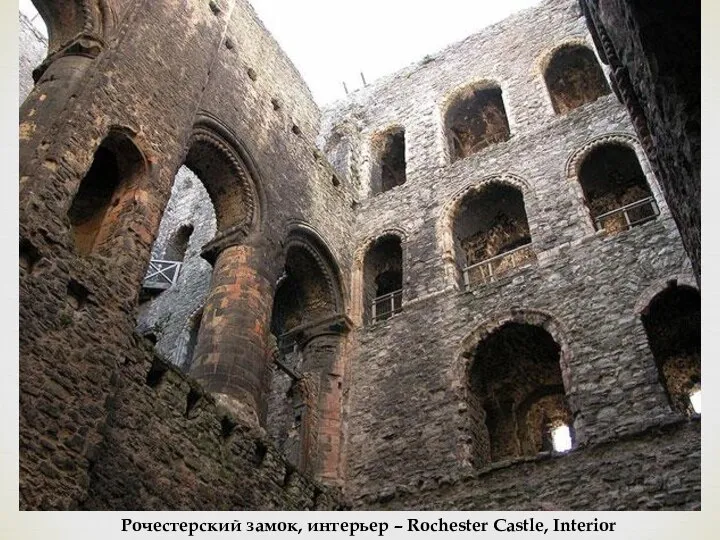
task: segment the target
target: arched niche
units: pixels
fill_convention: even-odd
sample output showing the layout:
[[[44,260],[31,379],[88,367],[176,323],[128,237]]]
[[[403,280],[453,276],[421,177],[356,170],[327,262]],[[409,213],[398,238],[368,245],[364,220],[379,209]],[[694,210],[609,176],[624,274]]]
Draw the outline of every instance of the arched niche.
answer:
[[[657,367],[660,382],[665,390],[671,406],[675,411],[685,414],[699,413],[699,407],[693,402],[700,391],[701,381],[701,360],[700,293],[693,287],[671,282],[665,289],[655,295],[642,312],[641,317],[651,351]]]
[[[469,432],[471,443],[470,458],[475,466],[481,467],[489,463],[524,456],[531,456],[543,451],[569,449],[557,440],[560,431],[572,434],[573,415],[566,397],[564,379],[568,376],[562,372],[562,349],[548,330],[539,325],[517,320],[509,320],[501,324],[482,337],[470,352],[466,376]]]
[[[463,89],[454,95],[445,111],[444,122],[445,131],[451,162],[465,158],[478,152],[489,146],[510,139],[510,130],[501,88],[494,84],[484,84],[479,86],[471,86]]]
[[[454,264],[454,273],[462,286],[467,287],[480,283],[488,283],[506,274],[514,269],[534,261],[535,255],[531,247],[532,238],[526,211],[522,184],[498,178],[489,180],[465,190],[456,199],[448,209],[445,219],[445,226],[450,228],[449,240],[453,243],[444,247]]]
[[[406,156],[405,133],[404,129],[400,127],[393,127],[374,136],[372,140],[371,189],[372,193],[376,194],[384,192],[404,184],[406,180]]]
[[[70,223],[76,250],[80,255],[86,256],[99,251],[117,232],[121,215],[133,207],[135,192],[141,179],[147,172],[146,160],[129,135],[121,130],[111,130],[107,137],[103,140],[96,151],[91,165],[81,182],[68,211],[68,218]]]
[[[373,241],[367,248],[364,255],[362,267],[363,283],[363,319],[366,325],[388,319],[402,312],[403,300],[403,255],[402,240],[400,236],[393,234],[386,234]]]
[[[610,94],[610,90],[602,70],[592,50],[585,45],[577,44],[567,44],[554,51],[548,61],[543,73],[547,89],[550,96],[554,111],[558,114],[563,114],[588,103],[596,101],[599,97]]]

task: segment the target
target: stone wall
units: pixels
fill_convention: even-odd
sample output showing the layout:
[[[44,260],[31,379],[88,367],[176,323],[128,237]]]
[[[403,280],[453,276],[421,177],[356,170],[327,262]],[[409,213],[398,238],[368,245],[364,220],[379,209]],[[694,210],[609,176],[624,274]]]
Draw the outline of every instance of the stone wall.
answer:
[[[20,483],[22,509],[335,509],[344,507],[339,496],[304,476],[281,455],[343,490],[356,507],[379,509],[642,509],[699,507],[699,425],[672,411],[661,384],[641,319],[642,310],[671,282],[694,286],[691,265],[660,189],[623,105],[611,94],[557,116],[546,88],[541,67],[561,44],[593,44],[575,0],[547,0],[366,88],[321,112],[297,72],[244,0],[114,3],[120,20],[96,58],[54,58],[21,109],[20,268]],[[558,345],[564,391],[573,417],[575,449],[567,455],[545,455],[474,467],[467,369],[479,341],[508,321],[542,327]],[[254,411],[270,419],[266,430],[245,426],[226,405],[168,363],[185,367],[189,328],[202,312],[202,357],[226,351],[215,367],[263,337],[290,245],[307,250],[321,269],[312,285],[332,294],[336,313],[295,329],[302,350],[284,357],[267,344],[250,375],[273,382],[269,398]],[[495,180],[522,191],[533,253],[496,279],[464,288],[451,227],[464,196]],[[77,255],[66,213],[101,141],[112,128],[127,135],[147,159],[138,188],[117,212],[116,231],[100,254]],[[213,205],[199,179],[182,168],[199,119],[230,138],[256,181],[259,227],[217,259],[206,249],[216,233]],[[659,211],[657,219],[622,232],[595,231],[576,175],[581,158],[603,141],[621,144],[636,151]],[[452,163],[443,115],[458,92],[491,83],[501,88],[511,137]],[[402,242],[403,312],[375,323],[363,318],[369,297],[363,272],[366,252],[385,234]],[[150,257],[162,257],[172,234],[187,223],[195,226],[177,285],[138,307],[138,297]],[[377,134],[404,130],[406,182],[373,196]],[[269,363],[273,357],[300,371],[297,393],[309,396],[298,419],[289,375]],[[157,339],[154,348],[137,333]]]
[[[561,361],[565,391],[573,414],[577,445],[593,445],[607,438],[628,435],[676,418],[662,389],[636,305],[645,290],[678,278],[692,281],[690,264],[674,223],[623,105],[611,94],[561,115],[555,113],[540,70],[550,53],[567,43],[593,45],[576,2],[555,0],[520,13],[367,88],[325,111],[322,138],[331,141],[339,126],[354,124],[358,129],[347,141],[359,170],[357,181],[362,198],[357,209],[356,259],[362,262],[368,242],[389,230],[403,236],[404,265],[403,312],[389,320],[362,326],[362,264],[355,265],[353,311],[358,325],[356,353],[352,359],[350,396],[348,402],[347,491],[355,501],[437,478],[472,474],[467,397],[467,360],[481,338],[504,321],[526,322],[547,328],[563,351]],[[464,289],[456,265],[452,227],[454,209],[464,194],[492,179],[518,187],[523,193],[535,258],[489,284]],[[575,172],[583,156],[600,141],[629,145],[637,154],[661,212],[657,220],[617,234],[594,230]],[[443,113],[455,94],[468,85],[489,80],[501,88],[511,132],[510,140],[492,145],[469,157],[452,163],[443,127]],[[405,130],[407,173],[406,184],[372,197],[370,189],[373,136],[395,125]],[[575,495],[567,491],[555,494],[555,503],[565,509]],[[441,489],[433,495],[436,506],[452,507]],[[511,467],[509,474],[524,475],[522,467]],[[537,476],[549,479],[551,464]],[[412,498],[399,503],[415,504],[420,499]],[[689,473],[697,486],[697,473]]]
[[[587,22],[604,60],[612,69],[615,88],[626,106],[644,146],[649,155],[679,228],[686,249],[692,261],[696,278],[700,281],[700,151],[701,129],[700,92],[700,4],[698,0],[680,3],[669,0],[649,3],[643,2],[580,0],[585,9]]]
[[[26,15],[20,12],[19,17],[20,24],[19,29],[19,97],[21,103],[30,92],[34,84],[32,75],[32,71],[41,64],[47,52],[47,41],[45,37],[40,34]]]
[[[508,511],[589,511],[700,510],[700,424],[683,422],[638,433],[628,437],[564,455],[544,453],[536,457],[498,463],[481,471],[467,473],[460,477],[440,476],[427,478],[416,483],[404,483],[364,497],[356,502],[356,509],[399,510]]]
[[[238,423],[230,412],[211,403],[213,398],[193,395],[196,384],[172,370],[155,380],[164,369],[133,333],[138,296],[163,213],[199,112],[214,118],[245,144],[265,190],[261,211],[267,221],[268,242],[277,246],[294,223],[321,217],[316,226],[341,246],[351,210],[346,188],[332,184],[332,172],[311,143],[318,113],[297,73],[244,2],[121,2],[112,5],[121,24],[94,29],[107,47],[76,57],[72,48],[47,62],[45,74],[21,106],[20,231],[20,456],[20,500],[24,509],[114,508],[267,509],[333,508],[336,504],[324,489],[296,474],[271,447],[261,431],[229,433],[228,423]],[[145,157],[129,199],[113,210],[114,224],[106,243],[85,257],[78,255],[66,213],[102,139],[111,131],[128,140]],[[249,75],[243,62],[277,66],[274,74],[257,70],[256,82]],[[188,260],[187,280],[196,288],[204,271]],[[185,204],[181,182],[172,201],[176,208],[193,213]],[[189,259],[198,252],[203,230],[190,242]],[[282,99],[284,107],[274,112],[271,98],[276,95]],[[160,232],[163,239],[173,228],[169,224]],[[285,196],[297,202],[296,207],[285,204]],[[197,398],[196,408],[187,406]],[[299,135],[291,130],[298,123]]]

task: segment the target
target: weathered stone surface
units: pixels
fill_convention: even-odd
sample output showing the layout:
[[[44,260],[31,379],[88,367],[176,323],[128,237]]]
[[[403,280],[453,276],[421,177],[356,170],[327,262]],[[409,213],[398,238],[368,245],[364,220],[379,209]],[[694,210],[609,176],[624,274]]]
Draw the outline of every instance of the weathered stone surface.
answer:
[[[665,0],[654,2],[581,0],[596,45],[612,70],[615,85],[626,106],[665,193],[671,211],[676,220],[686,249],[692,262],[696,278],[700,281],[700,170],[701,113],[700,100],[700,1],[679,2]]]
[[[338,509],[344,498],[316,482],[340,487],[355,507],[378,509],[695,509],[699,508],[699,423],[672,409],[657,367],[641,318],[647,306],[668,286],[696,287],[680,237],[627,111],[614,95],[590,90],[555,110],[542,69],[564,45],[593,47],[575,0],[545,1],[320,111],[300,76],[244,0],[142,3],[106,0],[118,16],[113,27],[87,23],[101,46],[94,56],[53,44],[41,78],[21,107],[20,274],[20,484],[22,509]],[[508,323],[543,329],[554,366],[544,375],[515,374],[510,418],[535,384],[559,391],[524,415],[536,430],[518,441],[511,422],[496,432],[517,450],[490,460],[476,460],[486,405],[477,401],[484,380],[470,381],[470,365],[480,342]],[[638,227],[596,231],[579,180],[583,159],[606,142],[635,152],[660,215]],[[130,190],[102,215],[104,241],[79,253],[68,214],[98,149],[109,133],[122,134],[143,157]],[[457,95],[487,85],[500,89],[509,133],[454,161],[444,117]],[[455,230],[463,200],[494,182],[510,186],[523,202],[474,236]],[[150,259],[168,257],[173,236],[184,226],[193,226],[177,284],[139,305],[141,286]],[[495,267],[495,277],[464,284],[459,236],[488,247],[481,257],[499,255],[522,240],[524,254]],[[532,455],[542,444],[543,413],[572,423],[576,447],[568,456]],[[404,151],[392,152],[396,178],[383,193],[378,137],[403,133]],[[372,321],[372,300],[400,286],[402,309]],[[22,70],[43,61],[29,47]],[[77,23],[76,3],[69,1],[65,20]],[[194,364],[200,383],[182,373]]]

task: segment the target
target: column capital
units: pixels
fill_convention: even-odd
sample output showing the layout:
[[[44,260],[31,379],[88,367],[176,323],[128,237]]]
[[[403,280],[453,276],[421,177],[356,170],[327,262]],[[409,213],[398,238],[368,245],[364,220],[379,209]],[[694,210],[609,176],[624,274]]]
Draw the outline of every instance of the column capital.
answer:
[[[301,349],[314,339],[321,336],[342,336],[348,333],[354,327],[350,318],[343,314],[334,314],[329,316],[297,327],[284,334],[280,339],[292,339],[298,343]]]
[[[106,45],[105,41],[96,35],[83,33],[78,35],[57,51],[50,54],[32,73],[34,82],[38,83],[49,67],[58,59],[69,56],[80,56],[92,59],[96,58],[104,49]]]
[[[201,257],[214,266],[219,255],[227,248],[246,244],[249,236],[249,228],[244,224],[240,224],[224,231],[220,232],[209,242],[202,247]]]

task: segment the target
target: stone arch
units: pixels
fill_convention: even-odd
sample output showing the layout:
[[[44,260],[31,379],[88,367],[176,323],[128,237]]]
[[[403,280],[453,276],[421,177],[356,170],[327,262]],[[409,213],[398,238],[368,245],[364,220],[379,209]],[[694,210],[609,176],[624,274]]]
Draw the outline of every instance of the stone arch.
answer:
[[[284,245],[285,271],[278,284],[273,312],[273,331],[279,339],[283,333],[317,320],[343,314],[345,304],[341,273],[335,257],[317,232],[305,225],[294,225],[288,233]],[[279,309],[285,310],[289,306],[296,312],[296,316],[302,317],[303,313],[309,310],[310,319],[287,327],[274,317],[280,316]],[[279,334],[281,325],[285,332]],[[304,298],[299,298],[294,294],[300,294]],[[317,298],[311,299],[314,294]]]
[[[657,370],[659,380],[674,411],[689,415],[696,412],[691,402],[693,394],[700,391],[701,379],[700,293],[694,283],[686,284],[672,278],[658,291],[657,283],[646,289],[641,297],[644,306],[639,314]],[[651,298],[646,302],[647,296],[654,292]]]
[[[200,179],[208,192],[215,208],[219,237],[241,228],[248,231],[257,229],[260,224],[262,204],[257,172],[249,155],[235,136],[215,120],[204,118],[196,124],[192,133],[186,158],[186,164]]]
[[[407,235],[402,229],[385,229],[376,236],[366,238],[356,252],[353,270],[353,289],[355,300],[353,314],[356,321],[362,321],[366,324],[372,323],[375,319],[380,320],[398,314],[402,309],[406,251],[404,247]],[[378,297],[383,297],[391,293],[393,298],[387,301],[387,310],[383,309],[382,318],[373,317],[373,304]],[[370,259],[376,251],[378,256],[374,262]],[[381,252],[384,248],[388,248],[387,253]],[[377,282],[379,277],[383,283]],[[369,264],[374,266],[369,268]]]
[[[578,412],[574,408],[573,397],[574,389],[571,368],[573,355],[564,325],[553,316],[543,311],[531,309],[513,309],[509,311],[495,314],[482,322],[462,340],[453,372],[451,376],[454,391],[461,405],[459,408],[460,420],[459,456],[462,462],[481,467],[490,462],[490,434],[484,423],[487,419],[484,409],[473,394],[472,381],[474,365],[479,346],[508,328],[515,330],[521,327],[532,329],[551,348],[555,343],[560,377],[548,384],[538,384],[513,404],[513,412],[517,411],[526,416],[533,403],[563,391],[565,410],[560,412],[560,416],[570,423]],[[533,444],[523,440],[521,434],[516,451],[517,456],[522,455],[534,454]],[[514,457],[510,455],[502,457]]]
[[[462,257],[458,257],[458,243],[455,236],[455,224],[461,212],[463,202],[482,193],[493,186],[505,186],[518,192],[521,198],[530,237],[532,237],[534,230],[531,217],[532,213],[527,211],[528,206],[534,204],[535,195],[528,182],[516,175],[509,173],[486,175],[478,181],[460,189],[444,204],[438,224],[438,237],[445,268],[445,277],[448,284],[455,288],[461,288],[463,281],[462,271],[460,267]]]
[[[601,135],[590,140],[571,154],[566,163],[565,171],[571,188],[575,191],[576,196],[583,204],[578,208],[589,233],[597,230],[597,224],[593,213],[588,204],[581,180],[581,174],[583,165],[591,155],[601,149],[610,147],[625,148],[633,153],[632,157],[636,160],[647,186],[648,196],[651,200],[645,205],[640,208],[643,213],[652,214],[656,216],[665,213],[665,202],[640,143],[637,138],[630,134],[614,132]],[[610,231],[615,233],[615,228],[611,224]]]
[[[634,306],[633,311],[636,315],[640,315],[648,308],[651,301],[660,293],[669,287],[674,286],[683,286],[697,289],[697,282],[692,274],[687,273],[685,274],[674,274],[654,281],[641,292]]]
[[[556,114],[563,114],[610,93],[610,89],[602,69],[592,48],[582,39],[575,39],[566,41],[555,46],[541,58],[539,66],[551,103]]]
[[[372,194],[379,194],[406,183],[406,147],[405,128],[399,124],[395,123],[375,132],[370,141],[370,190]]]
[[[36,82],[48,66],[56,57],[81,53],[95,57],[105,45],[105,41],[112,33],[117,24],[117,16],[109,0],[33,0],[33,3],[46,25],[48,34],[48,59],[33,73]]]
[[[294,462],[300,470],[330,483],[339,483],[341,478],[340,450],[343,439],[341,416],[342,412],[346,327],[344,315],[344,297],[341,272],[335,258],[319,234],[307,225],[293,224],[284,243],[285,271],[278,284],[273,304],[271,330],[278,339],[278,345],[280,368],[273,373],[270,417],[278,424],[270,428],[279,445],[285,449],[288,459]]]
[[[362,324],[364,317],[364,310],[365,306],[364,295],[365,286],[364,281],[364,264],[366,255],[369,250],[377,239],[388,236],[394,236],[399,238],[402,246],[407,245],[408,233],[404,229],[392,227],[384,229],[374,234],[366,236],[355,251],[353,258],[353,263],[351,277],[351,295],[350,316],[355,324]],[[403,249],[403,268],[407,267],[406,263],[407,249]]]
[[[121,216],[132,208],[135,202],[135,195],[142,181],[148,173],[149,167],[145,156],[136,144],[131,132],[123,128],[113,126],[96,150],[92,162],[80,183],[67,212],[73,236],[75,248],[80,255],[86,256],[101,250],[105,244],[116,235],[123,223]]]
[[[510,139],[510,126],[502,88],[497,82],[485,79],[469,83],[455,89],[443,99],[440,106],[445,144],[450,162],[470,156],[494,144]]]

